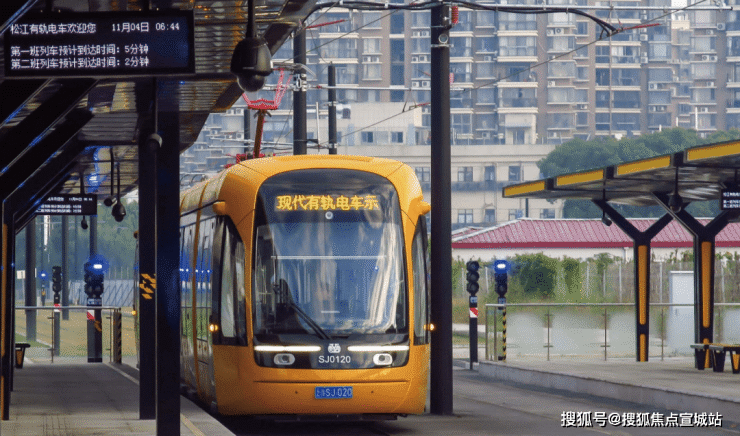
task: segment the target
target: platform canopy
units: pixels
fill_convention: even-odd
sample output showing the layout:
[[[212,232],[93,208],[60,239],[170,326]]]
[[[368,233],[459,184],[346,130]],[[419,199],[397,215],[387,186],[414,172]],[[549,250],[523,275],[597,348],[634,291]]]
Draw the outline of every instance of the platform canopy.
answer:
[[[710,357],[707,345],[714,342],[714,269],[716,236],[729,222],[736,221],[740,215],[740,192],[738,188],[738,170],[740,166],[740,141],[730,141],[690,148],[681,152],[634,161],[505,187],[503,194],[507,198],[526,197],[553,199],[589,199],[603,210],[602,222],[608,226],[613,222],[634,241],[635,276],[634,285],[635,294],[636,356],[638,361],[647,361],[650,353],[650,242],[674,218],[693,235],[694,245],[695,343],[702,344],[704,348],[695,350],[697,369],[709,368]],[[639,230],[608,203],[617,203],[640,206],[661,205],[667,213],[646,230]],[[720,200],[723,210],[707,224],[702,223],[688,213],[684,207],[688,202]]]
[[[3,144],[3,154],[0,158],[0,182],[8,188],[0,193],[3,198],[25,182],[31,185],[30,191],[40,197],[50,194],[81,193],[81,188],[102,198],[111,195],[111,160],[119,171],[122,196],[138,187],[138,146],[144,132],[151,131],[153,96],[157,96],[158,111],[177,114],[181,128],[179,141],[182,152],[194,143],[210,113],[226,111],[243,94],[229,68],[236,45],[246,36],[248,17],[248,2],[244,0],[52,0],[2,0],[0,11],[0,51],[5,51],[4,46],[14,25],[34,14],[83,14],[78,21],[85,22],[84,14],[90,13],[111,15],[149,11],[160,13],[191,13],[194,37],[192,72],[179,74],[127,75],[119,72],[109,77],[76,75],[69,77],[49,75],[5,76],[7,56],[0,56],[0,140]],[[316,4],[316,0],[254,0],[256,34],[264,38],[271,53],[275,53],[301,25]],[[41,183],[27,178],[35,167]],[[152,85],[155,75],[159,81],[155,92]],[[66,148],[71,158],[65,155],[58,159]],[[86,186],[80,187],[81,174]]]
[[[529,182],[507,186],[503,190],[503,196],[507,198],[524,198],[605,200],[611,203],[644,206],[659,205],[656,194],[672,195],[678,186],[678,192],[684,203],[720,199],[722,190],[737,187],[740,165],[740,140],[694,147],[684,151],[630,162],[617,164],[597,169],[561,175]]]

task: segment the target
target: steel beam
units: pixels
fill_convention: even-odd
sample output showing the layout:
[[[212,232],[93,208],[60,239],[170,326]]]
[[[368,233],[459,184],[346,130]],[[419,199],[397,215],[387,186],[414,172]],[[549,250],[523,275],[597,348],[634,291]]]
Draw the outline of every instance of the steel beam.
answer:
[[[71,111],[77,104],[98,81],[92,79],[59,79],[61,85],[57,92],[53,95],[6,134],[3,140],[3,152],[0,156],[0,171],[4,171],[9,166],[22,154],[27,151],[29,144],[33,145],[40,141],[52,127]]]
[[[593,200],[615,224],[633,240],[633,254],[635,262],[635,276],[634,285],[635,289],[636,357],[637,362],[647,362],[649,358],[649,327],[650,293],[650,271],[651,251],[650,244],[652,239],[673,219],[670,214],[666,214],[655,222],[646,231],[640,231],[604,200]]]
[[[297,30],[293,42],[294,64],[300,66],[297,78],[299,87],[293,92],[293,142],[293,155],[303,155],[307,153],[307,100],[306,95],[307,75],[304,67],[307,62],[306,53],[306,35],[305,30]]]
[[[730,221],[740,217],[740,210],[723,210],[705,226],[703,225],[686,211],[685,205],[677,210],[671,208],[668,195],[661,193],[653,193],[654,197],[662,207],[688,231],[694,236],[694,290],[695,298],[694,309],[695,331],[694,343],[712,343],[714,339],[713,334],[714,312],[714,285],[715,241],[716,236]],[[695,350],[696,366],[698,370],[711,367],[709,356],[710,350]]]
[[[20,110],[43,86],[47,80],[39,79],[29,79],[27,80],[6,80],[0,83],[0,95],[3,95],[2,105],[0,105],[0,127],[5,126]]]
[[[0,10],[0,35],[2,35],[9,27],[12,24],[20,18],[33,7],[37,0],[3,0],[3,6]]]
[[[43,139],[19,157],[4,173],[0,174],[0,200],[8,197],[17,187],[21,185],[65,144],[75,136],[93,116],[90,111],[82,109],[75,109],[68,115],[66,120],[57,127]]]
[[[156,433],[162,436],[180,436],[180,285],[179,188],[180,121],[178,112],[160,112],[158,117],[163,143],[157,154],[156,167],[156,316],[156,348],[157,388]]]
[[[161,138],[156,134],[141,141],[138,154],[139,184],[139,227],[138,234],[139,256],[139,283],[144,286],[134,298],[138,298],[139,336],[139,365],[140,369],[139,400],[139,419],[156,419],[156,344],[155,340],[156,324],[156,290],[153,298],[146,298],[145,295],[152,295],[145,290],[150,286],[156,284],[150,279],[156,277],[156,203],[151,200],[156,198],[156,164],[157,152],[161,144]]]
[[[432,322],[435,327],[431,334],[431,373],[430,410],[432,414],[451,415],[453,409],[452,363],[452,295],[451,256],[451,191],[450,106],[449,60],[450,56],[448,18],[449,8],[440,3],[431,10],[431,85],[432,89],[431,112],[431,208],[431,308]]]

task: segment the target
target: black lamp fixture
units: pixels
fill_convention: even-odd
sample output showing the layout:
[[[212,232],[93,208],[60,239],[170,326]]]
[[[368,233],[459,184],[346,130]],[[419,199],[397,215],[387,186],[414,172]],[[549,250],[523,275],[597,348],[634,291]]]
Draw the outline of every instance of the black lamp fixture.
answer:
[[[110,195],[104,199],[103,203],[107,207],[111,207],[114,203],[113,192],[114,194],[114,169],[115,163],[113,150],[114,149],[110,148],[110,162],[111,167],[110,186]]]
[[[81,170],[79,174],[80,180],[80,193],[83,197],[85,195],[84,180],[84,174]],[[84,214],[83,216],[80,225],[83,230],[87,230],[88,228],[88,224],[86,220]]]
[[[117,166],[118,173],[117,184],[117,188],[116,201],[112,208],[112,215],[117,222],[122,222],[126,215],[126,211],[125,207],[122,203],[120,197],[120,180],[121,176],[120,171],[120,162]]]
[[[272,73],[272,63],[270,50],[265,39],[261,36],[256,36],[255,24],[254,0],[248,0],[248,20],[246,36],[243,40],[238,43],[234,50],[231,62],[230,70],[237,77],[237,81],[241,89],[246,92],[252,92],[260,90],[264,84],[266,77]]]

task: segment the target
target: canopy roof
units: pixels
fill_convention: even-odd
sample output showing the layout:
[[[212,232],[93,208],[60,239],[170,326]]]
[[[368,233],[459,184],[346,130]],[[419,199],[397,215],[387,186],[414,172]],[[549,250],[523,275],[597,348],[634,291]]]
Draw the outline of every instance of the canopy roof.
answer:
[[[678,186],[678,192],[684,202],[706,201],[720,198],[721,190],[736,187],[740,165],[740,140],[693,147],[681,152],[608,166],[602,168],[562,175],[525,183],[510,185],[503,189],[503,197],[510,198],[579,199],[604,200],[614,203],[644,206],[660,204],[655,194],[671,195]]]

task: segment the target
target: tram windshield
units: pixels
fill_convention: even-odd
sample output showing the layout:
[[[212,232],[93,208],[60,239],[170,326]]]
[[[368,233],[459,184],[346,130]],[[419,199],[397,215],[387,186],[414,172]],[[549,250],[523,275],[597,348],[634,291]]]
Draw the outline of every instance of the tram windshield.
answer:
[[[324,339],[361,334],[408,333],[406,287],[403,266],[403,241],[398,197],[394,186],[384,178],[370,173],[345,170],[301,170],[281,174],[266,181],[260,189],[256,218],[253,289],[255,335],[309,333]]]

